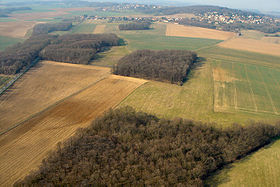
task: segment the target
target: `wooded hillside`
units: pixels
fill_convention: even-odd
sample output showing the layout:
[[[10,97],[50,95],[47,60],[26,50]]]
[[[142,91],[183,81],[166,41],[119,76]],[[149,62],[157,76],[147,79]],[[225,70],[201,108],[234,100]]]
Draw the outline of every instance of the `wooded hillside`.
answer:
[[[113,73],[118,75],[129,76],[148,79],[163,81],[167,81],[173,83],[182,84],[186,79],[188,73],[197,59],[197,54],[193,52],[184,50],[164,50],[160,51],[144,50],[138,50],[129,55],[126,56],[119,60],[118,64],[113,67]]]
[[[111,110],[102,117],[93,122],[91,126],[78,132],[75,136],[71,138],[63,145],[59,144],[57,150],[51,154],[42,164],[39,170],[31,174],[22,181],[17,183],[17,186],[23,185],[32,186],[63,186],[70,185],[79,186],[83,185],[104,186],[142,186],[146,185],[159,186],[172,186],[176,185],[189,186],[203,186],[203,182],[211,173],[227,164],[245,156],[255,150],[269,143],[276,137],[280,135],[280,124],[274,126],[258,123],[245,127],[234,125],[230,128],[225,130],[220,130],[207,125],[196,122],[178,119],[172,121],[160,119],[152,115],[140,112],[135,112],[132,108],[128,107],[113,111]]]

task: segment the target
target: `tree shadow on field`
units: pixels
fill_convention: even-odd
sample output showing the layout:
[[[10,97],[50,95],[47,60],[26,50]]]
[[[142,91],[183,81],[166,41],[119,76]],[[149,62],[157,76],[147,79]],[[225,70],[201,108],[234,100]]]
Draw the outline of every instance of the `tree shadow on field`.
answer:
[[[217,171],[210,174],[209,177],[206,178],[204,186],[208,187],[213,186],[218,186],[225,183],[230,182],[231,180],[229,173],[235,167],[233,163],[240,164],[244,163],[250,160],[257,151],[264,150],[271,148],[276,142],[280,140],[280,137],[279,137],[272,139],[272,142],[250,153],[246,156],[236,161],[218,169]]]
[[[183,81],[183,84],[185,84],[188,80],[192,78],[194,74],[194,72],[200,68],[205,64],[206,58],[202,57],[198,57],[196,61],[192,66],[187,72],[187,76],[186,77]]]

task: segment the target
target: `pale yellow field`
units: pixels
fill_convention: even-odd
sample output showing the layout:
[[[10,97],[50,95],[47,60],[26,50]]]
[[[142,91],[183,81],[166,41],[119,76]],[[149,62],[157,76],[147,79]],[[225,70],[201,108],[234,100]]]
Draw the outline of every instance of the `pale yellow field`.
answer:
[[[99,80],[110,75],[110,68],[104,68],[91,66],[60,63],[46,61],[38,63],[38,67],[33,68],[12,86],[4,95],[0,96],[0,132],[2,132],[40,111],[60,100],[73,94],[80,90],[89,86]]]
[[[55,149],[57,143],[66,139],[73,135],[77,129],[88,126],[93,119],[100,115],[105,111],[116,106],[133,91],[142,84],[146,82],[145,80],[122,77],[113,75],[102,80],[82,91],[52,106],[40,114],[37,115],[20,126],[0,137],[0,179],[2,186],[10,186],[16,181],[22,178],[34,169],[38,168],[42,160],[50,150]]]
[[[93,34],[99,34],[104,33],[106,25],[97,25],[94,30]]]
[[[16,21],[14,22],[0,22],[0,34],[1,36],[5,36],[17,38],[22,38],[26,35],[27,31],[33,27],[36,23],[37,22],[29,21]]]
[[[217,44],[221,47],[235,49],[240,50],[244,50],[259,53],[273,55],[280,56],[280,45],[266,42],[258,40],[250,39],[239,38],[236,38]]]
[[[280,37],[264,37],[263,36],[262,41],[271,43],[278,44],[280,45]]]
[[[186,26],[175,24],[167,24],[166,32],[166,36],[174,36],[185,37],[200,38],[204,38],[220,40],[227,40],[235,36],[235,33],[230,32],[220,31],[212,29],[202,28],[200,27]]]

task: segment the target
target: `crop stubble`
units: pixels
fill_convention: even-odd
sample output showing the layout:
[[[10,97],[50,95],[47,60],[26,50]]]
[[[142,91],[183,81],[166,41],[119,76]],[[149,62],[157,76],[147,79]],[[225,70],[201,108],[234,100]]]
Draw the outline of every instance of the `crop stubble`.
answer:
[[[105,111],[116,106],[135,89],[147,81],[144,80],[111,75],[77,94],[72,96],[61,102],[51,107],[42,113],[25,122],[25,123],[0,137],[0,157],[1,161],[0,166],[0,173],[1,185],[11,185],[17,180],[22,178],[34,169],[38,167],[49,151],[55,148],[57,143],[66,139],[73,135],[78,128],[85,127],[95,118],[100,115]]]
[[[42,110],[60,100],[90,85],[104,77],[109,76],[110,72],[110,68],[105,68],[81,65],[77,65],[45,61],[39,63],[37,67],[33,68],[29,71],[8,90],[5,94],[0,97],[0,132],[4,131],[16,124],[36,113]]]
[[[167,24],[166,32],[166,36],[177,36],[182,37],[199,38],[203,38],[219,40],[227,40],[233,37],[234,37],[235,34],[231,32],[219,31],[217,30],[204,28],[191,26],[186,26],[175,24]]]

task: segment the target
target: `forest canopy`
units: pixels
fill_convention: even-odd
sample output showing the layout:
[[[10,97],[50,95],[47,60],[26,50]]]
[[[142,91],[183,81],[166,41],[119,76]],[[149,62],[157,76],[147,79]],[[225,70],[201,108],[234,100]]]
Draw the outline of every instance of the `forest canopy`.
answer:
[[[113,34],[70,34],[68,35],[63,35],[58,37],[40,53],[40,57],[45,60],[50,60],[54,61],[70,63],[79,64],[87,64],[95,57],[96,53],[100,52],[109,47],[114,46],[120,45],[120,38]]]
[[[90,60],[94,58],[97,53],[111,46],[115,46],[120,44],[120,39],[114,34],[76,34],[59,36],[55,35],[45,34],[41,34],[39,35],[33,35],[27,40],[12,47],[8,48],[4,51],[0,53],[0,73],[5,74],[14,74],[18,73],[37,59],[50,60],[61,62],[73,63],[78,64],[88,64]]]
[[[151,23],[147,22],[134,22],[136,23],[120,24],[119,26],[119,30],[146,30],[150,29],[150,27]]]
[[[72,27],[72,22],[61,22],[59,23],[50,23],[42,24],[38,24],[34,26],[32,35],[48,34],[48,33],[56,31],[66,31],[71,29]]]
[[[243,157],[263,146],[271,142],[275,137],[279,137],[280,133],[280,123],[275,126],[265,124],[257,123],[244,127],[235,124],[230,128],[223,130],[217,129],[205,124],[181,119],[173,120],[168,120],[160,119],[155,116],[140,112],[136,112],[129,107],[119,109],[110,111],[100,118],[94,121],[90,127],[81,130],[73,137],[66,141],[63,145],[59,144],[57,150],[49,155],[43,162],[38,171],[32,173],[23,180],[16,183],[16,186],[65,186],[69,185],[80,186],[85,186],[89,185],[98,186],[143,186],[147,185],[158,186],[171,186],[175,185],[188,186],[203,186],[205,179],[212,173],[225,165]]]
[[[188,72],[190,71],[197,59],[197,53],[185,50],[164,50],[160,51],[146,50],[138,50],[126,56],[119,60],[118,64],[113,67],[113,73],[118,75],[129,76],[140,78],[150,79],[154,80],[165,81],[172,83],[182,84],[187,78]]]
[[[14,74],[18,73],[27,66],[31,64],[35,59],[39,57],[39,55],[40,51],[53,41],[56,37],[57,36],[49,35],[40,35],[38,36],[33,36],[22,43],[16,44],[16,45],[9,48],[8,48],[2,52],[0,52],[0,73],[3,74]]]

